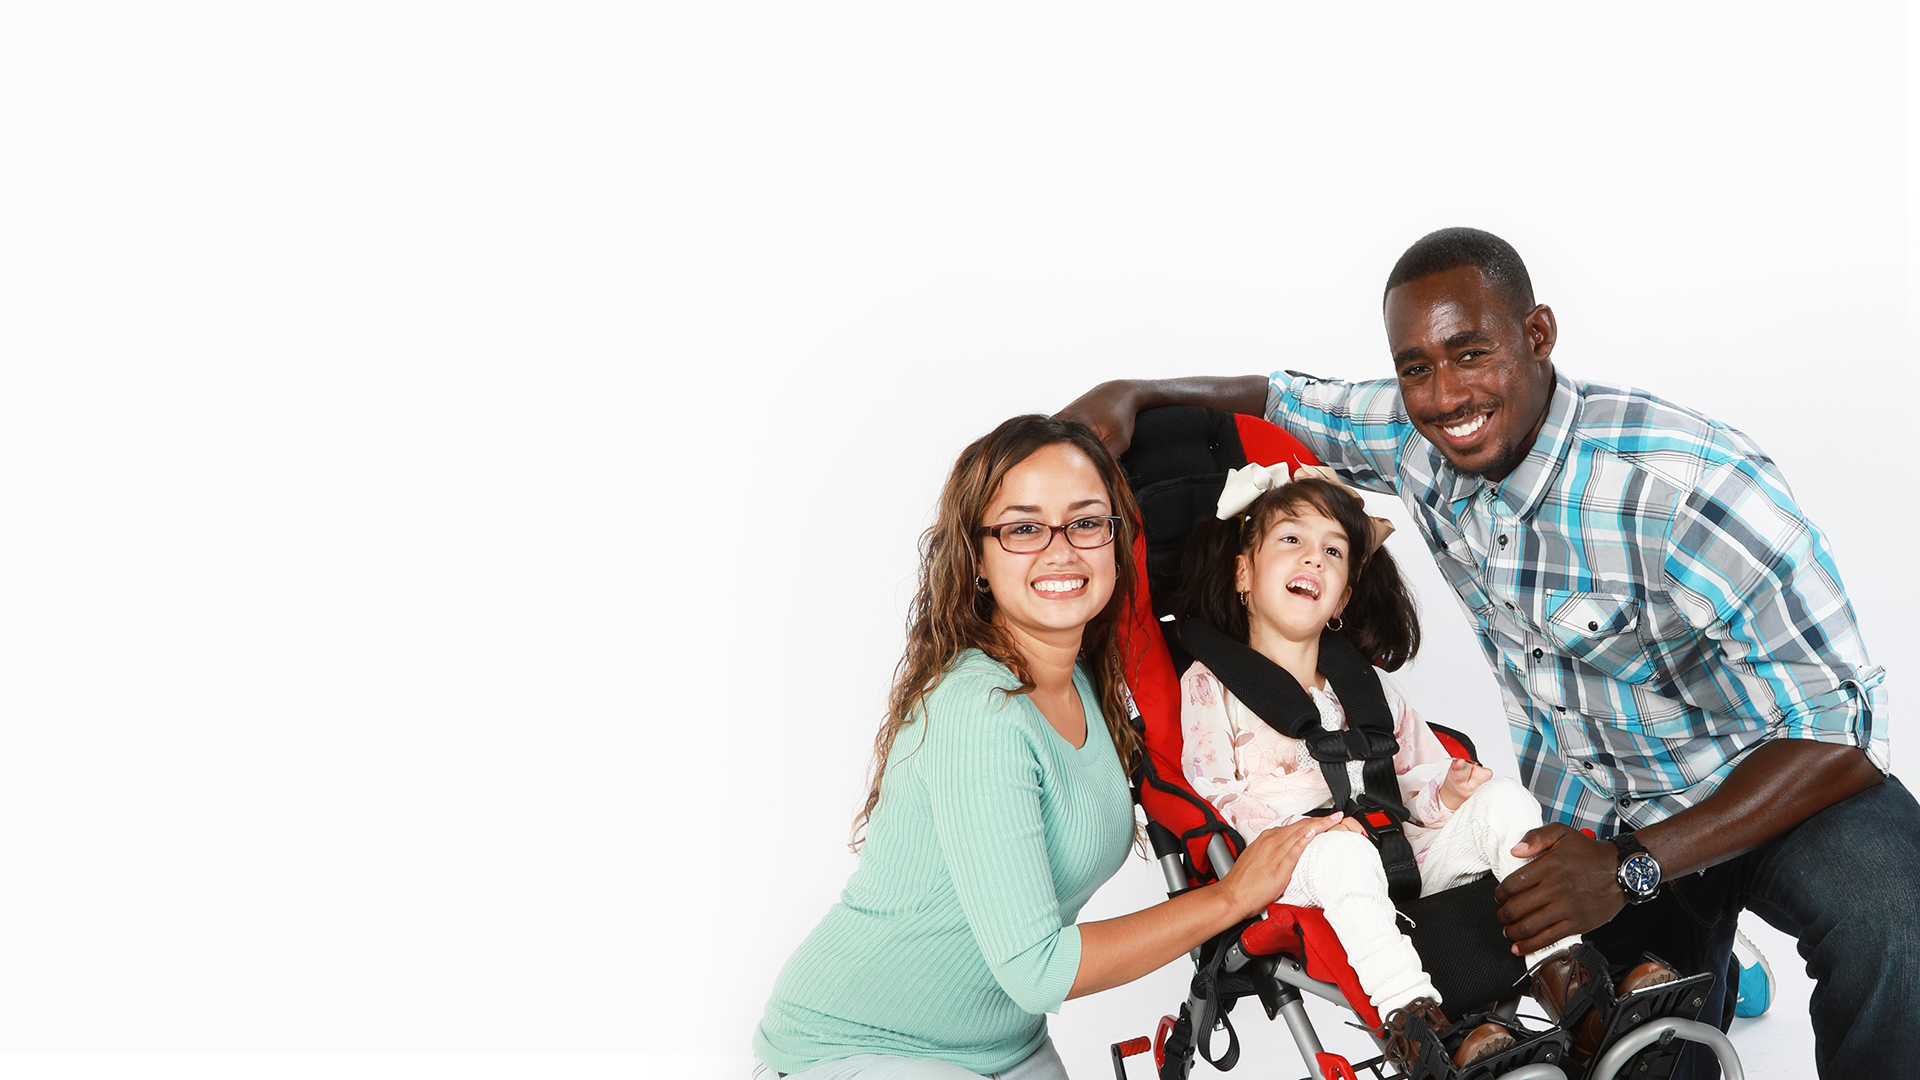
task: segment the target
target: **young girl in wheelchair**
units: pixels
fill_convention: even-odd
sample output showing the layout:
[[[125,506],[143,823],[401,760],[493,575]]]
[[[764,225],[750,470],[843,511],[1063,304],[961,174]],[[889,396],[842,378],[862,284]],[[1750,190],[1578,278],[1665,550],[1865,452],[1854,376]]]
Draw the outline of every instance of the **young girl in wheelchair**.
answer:
[[[1197,618],[1284,668],[1310,696],[1326,730],[1346,727],[1342,705],[1318,667],[1322,629],[1341,632],[1366,656],[1391,671],[1414,656],[1420,637],[1414,605],[1390,555],[1380,545],[1392,525],[1366,516],[1361,500],[1326,469],[1251,465],[1230,475],[1215,519],[1198,522],[1188,542],[1177,609],[1183,622]],[[1418,865],[1421,896],[1466,883],[1489,869],[1501,880],[1527,862],[1511,853],[1524,834],[1542,824],[1538,804],[1521,785],[1470,761],[1452,757],[1394,680],[1381,671],[1379,679],[1399,745],[1392,764],[1409,818],[1403,829]],[[1288,738],[1253,713],[1198,661],[1182,677],[1183,770],[1192,787],[1249,841],[1264,831],[1299,829],[1334,802],[1328,782],[1304,740]],[[1389,1057],[1413,1054],[1403,1035],[1408,1018],[1417,1015],[1436,1032],[1448,1026],[1437,992],[1410,940],[1399,931],[1380,854],[1350,814],[1341,827],[1312,838],[1278,903],[1323,909],[1362,986],[1385,1020]],[[1514,1045],[1514,1036],[1491,1021],[1469,1032],[1454,1053],[1455,1065],[1467,1065]],[[1526,957],[1527,965],[1567,965],[1576,935]],[[1353,791],[1360,788],[1357,762],[1350,765]]]

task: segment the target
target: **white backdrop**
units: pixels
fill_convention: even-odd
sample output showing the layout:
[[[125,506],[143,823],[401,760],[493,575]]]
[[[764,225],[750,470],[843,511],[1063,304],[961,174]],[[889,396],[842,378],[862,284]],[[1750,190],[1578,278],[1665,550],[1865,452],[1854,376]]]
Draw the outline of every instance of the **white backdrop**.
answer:
[[[1430,228],[1472,223],[1512,240],[1559,319],[1563,371],[1646,387],[1744,429],[1772,453],[1834,548],[1898,711],[1915,651],[1905,442],[1913,393],[1910,21],[1902,5],[1559,8],[1383,4],[1357,11],[1099,6],[339,4],[301,8],[203,4],[54,7],[0,18],[0,477],[6,505],[0,602],[0,1048],[29,1076],[737,1076],[772,977],[856,865],[844,846],[911,595],[915,541],[954,453],[1008,414],[1053,410],[1105,377],[1298,370],[1366,378],[1387,373],[1378,290],[1399,251]],[[1404,681],[1427,716],[1469,731],[1501,773],[1513,768],[1491,678],[1411,530],[1394,543],[1424,602],[1430,644]],[[1136,986],[1068,1004],[1053,1029],[1075,1076],[1102,1076],[1108,1042],[1146,1032],[1184,993],[1173,967]],[[1784,1049],[1751,1056],[1749,1076],[1809,1075],[1810,1040],[1791,1004],[1762,1023]],[[1098,919],[1158,900],[1156,872],[1132,862],[1085,913]],[[1280,1036],[1252,1022],[1250,1068],[1297,1069]]]

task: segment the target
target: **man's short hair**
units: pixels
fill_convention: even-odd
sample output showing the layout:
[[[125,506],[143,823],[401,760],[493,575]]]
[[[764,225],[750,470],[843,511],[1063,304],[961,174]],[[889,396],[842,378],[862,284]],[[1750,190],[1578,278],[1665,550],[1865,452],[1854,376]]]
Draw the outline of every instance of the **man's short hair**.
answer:
[[[1464,266],[1473,266],[1480,270],[1490,283],[1505,295],[1516,317],[1522,317],[1536,305],[1529,274],[1520,256],[1509,243],[1490,233],[1469,227],[1451,227],[1427,234],[1406,250],[1393,267],[1382,297],[1401,284]]]

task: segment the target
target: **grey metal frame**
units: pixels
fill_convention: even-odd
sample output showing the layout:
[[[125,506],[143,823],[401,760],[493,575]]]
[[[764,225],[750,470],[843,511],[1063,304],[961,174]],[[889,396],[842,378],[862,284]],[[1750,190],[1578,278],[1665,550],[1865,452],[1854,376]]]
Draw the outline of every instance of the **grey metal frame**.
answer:
[[[1594,1065],[1588,1080],[1616,1080],[1630,1058],[1648,1045],[1680,1038],[1707,1045],[1718,1058],[1725,1080],[1744,1080],[1744,1073],[1732,1043],[1724,1033],[1711,1025],[1691,1020],[1665,1018],[1650,1020],[1623,1034]],[[1316,1055],[1325,1052],[1297,991],[1284,999],[1279,1010],[1305,1062],[1310,1080],[1319,1075]],[[1351,1008],[1337,985],[1309,977],[1299,959],[1281,953],[1274,957],[1273,977],[1285,986],[1321,997],[1343,1008]],[[1503,1073],[1500,1080],[1570,1080],[1556,1064],[1536,1063]],[[1209,839],[1207,854],[1219,877],[1232,869],[1234,858],[1225,838],[1217,833]],[[1186,873],[1177,853],[1159,859],[1170,895],[1187,888]],[[1222,967],[1229,972],[1239,971],[1254,961],[1237,941],[1230,948]],[[1189,1015],[1201,1016],[1200,1002],[1189,1000]],[[1384,1049],[1384,1042],[1375,1036],[1374,1043]]]

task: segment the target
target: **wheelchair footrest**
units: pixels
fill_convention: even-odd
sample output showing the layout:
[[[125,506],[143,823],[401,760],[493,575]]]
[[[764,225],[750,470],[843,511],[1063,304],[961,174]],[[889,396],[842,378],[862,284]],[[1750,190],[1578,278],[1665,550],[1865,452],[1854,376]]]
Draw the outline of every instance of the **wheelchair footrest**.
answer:
[[[1674,1018],[1696,1020],[1715,981],[1713,974],[1703,973],[1635,991],[1615,1001],[1607,994],[1609,1007],[1605,1017],[1605,1032],[1592,1058],[1595,1063],[1626,1033],[1652,1020]],[[1685,1042],[1675,1040],[1649,1046],[1631,1059],[1619,1075],[1632,1077],[1636,1080],[1664,1080],[1671,1075]],[[1658,960],[1649,952],[1643,959]],[[1591,1073],[1590,1066],[1582,1075]]]
[[[1406,1030],[1409,1040],[1419,1047],[1419,1057],[1408,1065],[1407,1080],[1488,1080],[1522,1066],[1536,1063],[1560,1065],[1567,1059],[1569,1035],[1558,1026],[1541,1029],[1530,1028],[1517,1021],[1488,1013],[1471,1013],[1441,1032],[1435,1033],[1418,1017],[1409,1018]],[[1516,1038],[1515,1044],[1507,1049],[1464,1066],[1453,1065],[1453,1051],[1465,1035],[1488,1020],[1498,1021]]]

